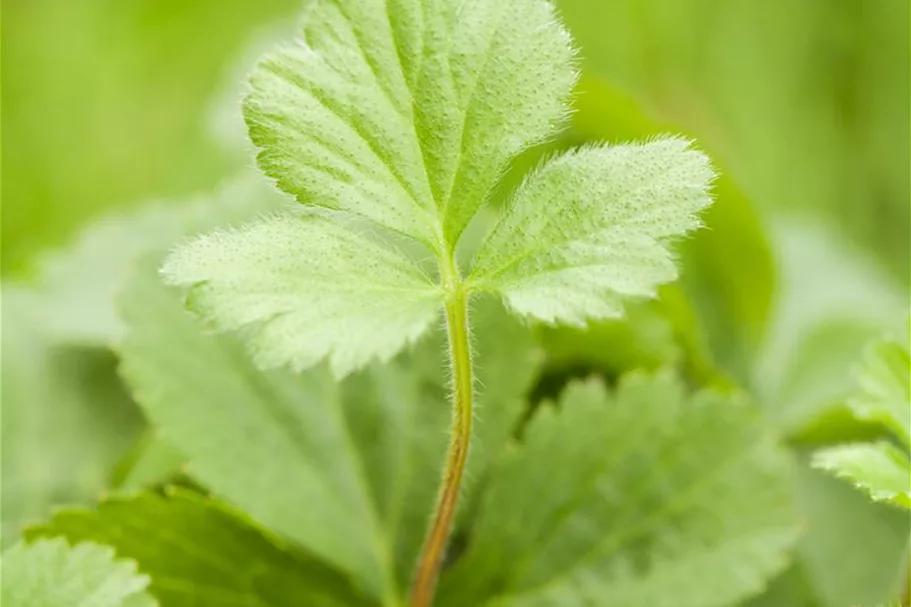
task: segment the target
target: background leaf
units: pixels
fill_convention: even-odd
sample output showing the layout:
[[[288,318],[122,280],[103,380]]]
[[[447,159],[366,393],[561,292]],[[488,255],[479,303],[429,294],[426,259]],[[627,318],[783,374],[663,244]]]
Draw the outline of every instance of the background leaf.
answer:
[[[185,237],[217,227],[249,221],[259,214],[275,211],[289,202],[269,187],[259,175],[242,172],[210,193],[201,194],[182,201],[167,201],[148,202],[138,208],[105,216],[88,225],[69,246],[44,254],[39,261],[35,285],[42,326],[57,342],[99,347],[106,347],[121,337],[123,328],[114,308],[114,298],[140,258],[152,252],[168,248]]]
[[[2,288],[2,379],[0,441],[2,468],[2,541],[5,546],[17,538],[21,525],[46,515],[51,506],[84,502],[95,497],[107,487],[111,469],[142,429],[142,419],[114,372],[116,361],[110,352],[59,347],[49,338],[35,317],[42,303],[34,293],[6,283]]]
[[[874,501],[887,501],[911,509],[911,464],[906,453],[887,442],[879,442],[870,444],[854,444],[832,447],[819,451],[814,458],[814,465],[851,482],[868,493]]]
[[[680,284],[695,313],[693,323],[698,333],[703,334],[708,356],[714,365],[746,386],[750,385],[752,360],[769,324],[777,283],[776,264],[768,237],[766,223],[755,201],[748,198],[724,164],[719,164],[720,150],[709,148],[718,175],[712,186],[713,204],[700,215],[704,227],[683,239],[679,246],[681,279]],[[618,142],[650,138],[669,132],[686,132],[684,126],[642,103],[612,81],[607,81],[593,70],[584,73],[577,87],[574,106],[575,112],[569,138],[576,145],[592,140]],[[677,297],[668,302],[675,307]],[[565,0],[568,5],[576,0]]]
[[[136,397],[162,437],[187,455],[187,471],[212,491],[249,513],[258,523],[299,544],[350,575],[389,605],[407,582],[426,527],[445,448],[449,412],[441,335],[419,343],[413,353],[384,367],[371,367],[338,386],[323,368],[296,376],[284,371],[263,372],[256,369],[233,337],[208,335],[181,307],[177,298],[158,283],[152,271],[138,274],[122,301],[125,318],[131,329],[122,349],[123,372]],[[485,466],[507,439],[522,412],[522,395],[528,388],[539,358],[530,336],[500,312],[478,314],[481,345],[477,359],[479,384],[492,386],[478,398],[479,421],[470,478],[483,480]],[[469,491],[463,503],[473,502]]]
[[[143,592],[149,582],[148,577],[137,573],[135,562],[114,560],[113,550],[96,544],[86,543],[71,547],[62,539],[41,540],[30,545],[20,542],[2,554],[2,603],[8,607],[71,607],[75,605],[91,605],[95,607],[155,607],[156,602]]]
[[[868,346],[860,372],[860,386],[858,395],[849,401],[848,408],[862,422],[875,422],[893,434],[900,446],[884,440],[870,444],[854,444],[832,447],[817,452],[813,460],[815,465],[850,481],[868,493],[876,501],[884,500],[911,509],[911,460],[908,452],[911,448],[911,360],[908,344],[884,338]]]
[[[562,397],[558,409],[542,407],[525,431],[525,441],[495,472],[466,552],[442,584],[443,604],[542,605],[576,604],[638,606],[698,606],[725,605],[762,590],[767,580],[786,566],[786,553],[797,537],[797,523],[793,509],[789,458],[774,436],[743,403],[705,391],[688,398],[679,382],[667,374],[634,375],[625,379],[615,393],[608,394],[599,382],[571,385]]]
[[[151,581],[148,591],[168,607],[188,607],[198,605],[258,605],[262,607],[289,607],[304,604],[315,607],[353,607],[373,604],[361,597],[344,577],[312,558],[281,545],[266,536],[242,516],[211,500],[182,490],[169,491],[166,497],[150,494],[114,498],[103,502],[94,510],[66,510],[58,512],[49,523],[29,531],[29,538],[61,535],[71,542],[92,541],[112,546],[119,556],[134,560]]]

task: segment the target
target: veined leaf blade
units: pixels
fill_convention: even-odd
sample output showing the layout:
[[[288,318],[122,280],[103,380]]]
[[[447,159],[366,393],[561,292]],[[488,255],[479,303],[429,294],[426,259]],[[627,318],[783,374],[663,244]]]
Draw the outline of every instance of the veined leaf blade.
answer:
[[[697,213],[711,202],[708,190],[713,174],[707,158],[680,138],[662,138],[647,143],[581,148],[553,159],[531,174],[514,195],[510,206],[477,255],[469,282],[475,289],[496,292],[516,313],[550,323],[584,324],[589,320],[621,316],[623,297],[653,297],[657,286],[677,278],[677,271],[667,242],[700,226]]]
[[[407,257],[338,223],[316,216],[277,216],[236,230],[203,235],[178,248],[166,261],[161,271],[169,283],[191,287],[188,304],[220,330],[242,330],[248,348],[260,367],[271,368],[287,364],[301,371],[327,358],[335,376],[343,376],[376,358],[386,360],[422,335],[438,314],[442,299],[441,292]]]
[[[607,393],[598,382],[571,385],[561,399],[558,410],[546,405],[529,424],[523,442],[494,473],[466,553],[442,582],[443,605],[485,604],[514,607],[584,605],[603,607],[708,607],[732,604],[762,589],[766,581],[785,567],[787,551],[799,535],[793,505],[789,458],[775,436],[745,404],[707,391],[688,397],[679,382],[667,374],[627,376],[615,393]]]
[[[575,79],[569,36],[556,19],[552,4],[545,0],[316,0],[307,6],[300,39],[264,57],[251,76],[252,91],[243,104],[251,138],[259,148],[259,167],[302,203],[356,214],[438,248],[453,248],[462,231],[482,203],[512,156],[555,132],[567,114],[567,98]]]
[[[203,603],[228,606],[257,605],[264,607],[291,607],[303,604],[313,607],[366,607],[374,604],[361,597],[344,577],[311,556],[281,544],[263,533],[244,517],[215,500],[182,490],[169,490],[167,497],[149,493],[112,498],[99,504],[97,508],[60,510],[49,522],[28,532],[30,539],[61,535],[71,542],[97,542],[113,547],[121,557],[132,559],[152,579],[148,591],[169,607],[192,607]]]

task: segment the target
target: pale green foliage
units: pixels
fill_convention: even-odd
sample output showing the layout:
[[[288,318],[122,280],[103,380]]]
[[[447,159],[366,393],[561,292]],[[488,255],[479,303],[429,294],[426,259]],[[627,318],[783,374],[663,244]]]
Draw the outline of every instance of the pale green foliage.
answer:
[[[300,39],[265,56],[254,69],[243,111],[264,172],[303,204],[328,213],[304,229],[299,219],[275,218],[262,225],[197,241],[176,252],[164,269],[169,283],[196,287],[190,302],[219,329],[245,328],[243,333],[260,365],[306,368],[328,357],[337,376],[351,372],[375,358],[387,359],[426,329],[442,298],[474,290],[496,292],[518,313],[551,322],[582,324],[587,320],[620,316],[622,296],[651,297],[657,285],[677,277],[666,241],[699,226],[695,214],[709,203],[707,187],[713,175],[705,157],[680,139],[660,139],[644,145],[588,148],[566,154],[544,165],[519,190],[510,209],[477,257],[477,267],[463,285],[453,259],[460,236],[488,197],[512,157],[557,132],[568,111],[567,100],[576,77],[570,40],[548,0],[314,0],[305,8]],[[378,242],[358,244],[358,256],[351,249],[356,239],[341,222],[354,218],[379,236],[396,232],[426,246],[417,254],[436,260],[440,286],[435,290],[408,267],[412,262]]]
[[[449,415],[445,352],[440,331],[417,345],[413,354],[381,366],[372,366],[339,384],[322,367],[304,374],[257,370],[235,338],[207,333],[150,271],[138,274],[121,302],[130,330],[122,346],[123,373],[140,404],[163,438],[187,457],[187,472],[213,491],[249,513],[257,522],[297,543],[354,578],[376,596],[388,599],[405,590],[436,498],[436,487],[447,439],[445,429]],[[464,504],[472,504],[475,484],[506,441],[523,409],[523,396],[533,377],[540,357],[530,335],[501,311],[478,309],[478,381],[487,388],[478,398],[477,421]]]
[[[907,571],[908,539],[911,535],[911,521],[904,511],[882,504],[872,503],[866,495],[826,472],[812,468],[809,463],[801,461],[796,476],[797,500],[802,522],[802,534],[794,552],[794,567],[800,570],[800,578],[806,586],[814,607],[844,607],[877,605],[897,596],[902,589]],[[763,604],[767,607],[791,607],[791,603],[782,600]],[[799,607],[810,607],[806,602]]]
[[[367,363],[374,356],[386,360],[422,334],[437,315],[442,301],[440,290],[408,259],[355,230],[318,216],[274,217],[235,231],[214,233],[194,239],[169,257],[161,272],[174,284],[193,285],[188,303],[221,330],[253,329],[247,344],[255,361],[262,367],[276,367],[288,362],[297,369],[307,368],[327,357],[336,376],[343,376]]]
[[[797,519],[791,506],[790,459],[773,432],[762,424],[757,412],[741,402],[706,391],[688,397],[679,381],[667,374],[628,376],[613,394],[596,381],[569,386],[557,408],[546,404],[527,427],[523,442],[492,475],[466,555],[443,580],[444,605],[548,606],[587,605],[602,607],[708,607],[728,605],[760,590],[768,578],[786,565],[786,553],[798,535]],[[705,572],[724,572],[708,581]]]
[[[123,329],[113,307],[113,298],[139,258],[151,252],[167,248],[184,236],[194,234],[220,225],[253,219],[257,214],[277,210],[289,201],[255,175],[246,172],[219,187],[216,192],[182,201],[159,201],[146,203],[137,209],[103,216],[87,226],[73,243],[63,249],[44,255],[39,264],[36,289],[42,297],[36,300],[36,314],[40,314],[42,324],[54,339],[62,342],[105,347],[120,337]]]
[[[881,340],[871,345],[866,353],[859,375],[860,393],[849,402],[851,409],[859,419],[879,422],[889,429],[906,447],[911,448],[911,355],[907,339],[902,342],[895,340]]]
[[[89,542],[70,547],[62,538],[38,541],[32,544],[19,543],[3,553],[0,568],[2,575],[2,603],[4,607],[153,607],[157,604],[144,591],[149,582],[148,576],[137,574],[135,562],[114,559],[114,550]]]
[[[308,5],[302,19],[302,38],[263,58],[251,77],[252,90],[243,108],[253,142],[261,148],[259,163],[263,170],[303,203],[352,213],[436,246],[453,245],[514,154],[554,133],[567,112],[566,100],[575,78],[569,36],[556,20],[552,5],[544,0],[391,0],[315,0]]]
[[[676,279],[677,271],[665,242],[700,226],[696,213],[711,202],[706,189],[713,175],[707,158],[683,139],[665,138],[642,144],[582,148],[551,160],[529,176],[515,194],[508,210],[477,255],[470,282],[474,288],[498,292],[515,312],[551,323],[558,322],[581,325],[588,320],[615,317],[622,315],[621,297],[654,297],[656,286]]]
[[[42,298],[17,286],[4,283],[0,295],[2,356],[0,360],[0,473],[2,481],[0,500],[1,539],[5,547],[16,539],[22,526],[46,515],[50,507],[65,503],[80,503],[93,498],[106,487],[110,471],[140,430],[143,421],[115,376],[115,357],[104,351],[75,351],[58,348],[46,333],[52,330],[42,323]]]
[[[886,501],[911,509],[911,468],[907,454],[890,443],[882,441],[875,443],[864,443],[843,445],[826,449],[818,453],[813,461],[815,465],[851,482],[867,492],[874,501]]]
[[[858,420],[877,422],[894,434],[900,447],[890,442],[882,441],[872,444],[852,444],[823,449],[815,455],[814,464],[852,482],[868,493],[873,500],[888,502],[911,509],[911,460],[908,455],[911,450],[911,356],[907,342],[885,339],[873,343],[867,350],[859,375],[860,391],[847,405]]]
[[[50,522],[29,532],[29,537],[62,535],[71,542],[99,542],[113,547],[119,556],[134,559],[142,571],[151,577],[149,591],[167,607],[195,607],[202,605],[277,607],[360,607],[368,604],[339,573],[312,558],[277,543],[254,526],[242,515],[213,500],[176,489],[164,497],[152,494],[113,498],[100,504],[97,509],[72,509],[58,512]]]

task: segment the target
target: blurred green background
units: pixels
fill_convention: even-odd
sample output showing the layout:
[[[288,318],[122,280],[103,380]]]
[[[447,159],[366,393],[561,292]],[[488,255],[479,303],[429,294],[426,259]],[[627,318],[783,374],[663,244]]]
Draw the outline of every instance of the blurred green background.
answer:
[[[680,366],[694,383],[744,387],[770,414],[800,456],[821,444],[869,436],[877,431],[848,418],[841,405],[853,385],[851,371],[867,341],[907,321],[911,270],[911,13],[907,0],[557,0],[581,50],[583,70],[572,128],[554,147],[596,139],[625,140],[665,131],[686,131],[708,150],[722,171],[718,202],[706,218],[708,228],[684,245],[682,286],[666,288],[659,301],[631,308],[628,322],[606,323],[587,333],[560,330],[541,331],[550,369],[538,388],[542,396],[581,367],[613,375],[635,367]],[[238,111],[244,72],[260,50],[292,29],[303,0],[2,0],[2,39],[3,511],[4,543],[53,504],[83,501],[119,482],[128,487],[171,470],[173,455],[150,443],[141,418],[115,376],[116,356],[107,348],[119,335],[110,300],[128,263],[144,249],[165,246],[198,222],[160,216],[144,209],[184,209],[188,197],[213,190],[253,164]],[[873,504],[845,484],[801,467],[799,496],[808,531],[793,565],[754,607],[851,607],[894,598],[907,571],[908,516]],[[545,150],[532,150],[504,183],[513,183]]]

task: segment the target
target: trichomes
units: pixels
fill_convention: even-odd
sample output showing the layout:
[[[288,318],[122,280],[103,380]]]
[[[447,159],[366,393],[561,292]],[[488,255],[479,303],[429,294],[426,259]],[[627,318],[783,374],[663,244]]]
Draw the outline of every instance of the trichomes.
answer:
[[[849,481],[868,494],[872,499],[911,509],[911,461],[908,454],[911,448],[911,357],[907,341],[897,339],[883,338],[869,345],[858,374],[859,390],[847,403],[852,413],[858,420],[880,424],[890,436],[874,443],[854,443],[827,448],[815,453],[814,465]]]
[[[205,235],[175,250],[161,269],[168,283],[189,287],[188,305],[216,329],[238,331],[259,366],[304,369],[326,360],[335,376],[341,378],[375,359],[387,360],[425,333],[444,310],[452,375],[453,425],[435,512],[414,577],[411,605],[429,606],[454,520],[472,432],[474,378],[468,308],[471,297],[487,293],[500,297],[513,313],[532,320],[575,325],[621,315],[623,298],[654,296],[656,287],[677,277],[668,242],[699,226],[697,213],[710,203],[708,188],[713,175],[707,158],[683,139],[668,137],[637,144],[588,146],[550,159],[526,178],[464,272],[455,261],[460,236],[486,200],[510,160],[526,148],[553,136],[565,119],[576,72],[571,41],[547,0],[395,0],[315,0],[306,7],[300,38],[263,57],[251,75],[244,113],[262,170],[304,206],[304,213],[279,215],[235,230]],[[374,582],[381,596],[394,600],[388,574]]]

